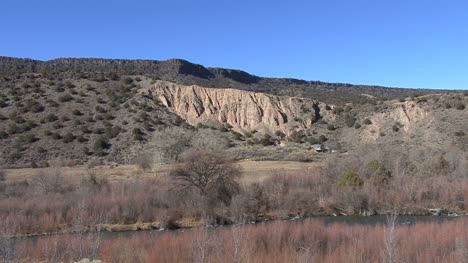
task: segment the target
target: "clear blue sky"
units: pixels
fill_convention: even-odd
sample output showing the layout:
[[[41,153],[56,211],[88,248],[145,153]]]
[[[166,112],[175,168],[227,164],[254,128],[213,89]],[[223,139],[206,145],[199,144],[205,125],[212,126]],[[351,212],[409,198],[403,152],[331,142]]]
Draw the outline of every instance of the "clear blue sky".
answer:
[[[102,0],[2,0],[0,6],[0,56],[24,57],[45,60],[61,57],[90,57],[164,60],[171,58],[180,58],[207,66],[241,69],[259,76],[282,77],[360,84],[371,84],[411,88],[468,89],[468,1],[380,0],[261,1],[229,0],[106,1]]]

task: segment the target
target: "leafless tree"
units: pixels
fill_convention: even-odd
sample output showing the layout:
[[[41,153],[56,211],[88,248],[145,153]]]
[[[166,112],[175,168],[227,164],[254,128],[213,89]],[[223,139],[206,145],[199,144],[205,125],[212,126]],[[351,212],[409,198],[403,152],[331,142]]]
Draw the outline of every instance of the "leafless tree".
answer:
[[[223,154],[212,152],[207,152],[191,151],[184,156],[182,165],[173,169],[169,175],[176,179],[177,184],[184,189],[193,190],[197,192],[202,196],[210,196],[218,198],[224,202],[229,203],[233,195],[239,191],[239,184],[237,181],[241,174],[240,168],[234,164],[234,161]]]
[[[185,129],[181,127],[170,127],[165,129],[159,130],[153,134],[153,138],[150,143],[149,147],[155,149],[154,158],[156,161],[163,162],[178,161],[181,154],[190,147],[190,142],[193,135],[193,131]]]
[[[193,262],[200,263],[208,262],[207,261],[209,255],[210,247],[212,246],[212,242],[209,232],[208,234],[208,230],[205,226],[201,228],[197,229],[193,236],[193,239],[191,245]]]
[[[64,191],[69,186],[63,175],[61,168],[51,168],[46,170],[41,170],[34,175],[31,180],[31,185],[35,187],[36,191],[43,193],[59,193]]]
[[[384,249],[383,262],[386,263],[395,263],[399,262],[398,257],[398,249],[397,247],[398,245],[396,229],[398,216],[396,211],[394,211],[389,215],[387,217],[387,223],[385,227],[384,225]]]
[[[153,165],[153,158],[148,154],[143,154],[139,156],[135,159],[135,164],[140,168],[146,171],[151,169]]]
[[[6,174],[4,170],[0,168],[0,182],[7,180],[6,179]]]
[[[14,260],[16,255],[14,238],[13,240],[11,236],[15,233],[16,229],[16,225],[15,221],[10,218],[3,218],[0,222],[0,262]]]
[[[228,140],[222,136],[220,131],[208,129],[202,129],[197,131],[197,132],[191,139],[191,146],[195,149],[201,151],[222,151],[228,147]]]
[[[464,263],[468,263],[468,233],[467,235],[459,237],[456,240],[456,250],[455,248],[456,255],[455,255],[457,262]]]
[[[242,262],[244,258],[246,255],[247,249],[247,245],[244,241],[246,238],[247,233],[245,228],[246,228],[245,224],[242,223],[238,225],[231,227],[231,236],[233,244],[233,249],[231,254],[233,263],[237,263]]]
[[[80,260],[85,258],[93,260],[97,258],[99,250],[101,244],[102,232],[101,225],[104,220],[104,214],[102,211],[98,211],[92,214],[88,214],[88,200],[86,200],[85,196],[82,196],[77,205],[73,228],[73,235],[70,237],[75,237],[78,243],[72,244],[71,248],[75,254],[73,256],[74,260]]]

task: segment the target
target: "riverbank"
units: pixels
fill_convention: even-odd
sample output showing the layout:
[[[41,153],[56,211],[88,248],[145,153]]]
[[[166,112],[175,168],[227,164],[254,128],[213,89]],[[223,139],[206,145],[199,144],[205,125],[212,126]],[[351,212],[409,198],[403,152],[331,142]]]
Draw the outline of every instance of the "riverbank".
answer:
[[[76,236],[64,235],[31,240],[23,239],[14,244],[15,259],[31,262],[50,262],[58,258],[61,262],[77,261],[82,258],[97,259],[103,262],[141,263],[152,262],[200,262],[200,257],[204,258],[203,262],[258,262],[262,263],[291,262],[308,262],[343,263],[348,262],[373,263],[384,262],[386,253],[392,252],[401,262],[464,262],[468,240],[468,217],[461,217],[451,220],[424,222],[420,221],[409,224],[404,220],[393,228],[380,224],[358,224],[342,222],[330,223],[316,219],[307,219],[293,223],[289,221],[276,221],[265,224],[247,225],[237,225],[227,228],[197,228],[191,231],[165,232],[141,231],[136,235],[121,235],[103,236],[99,239],[94,236]],[[394,243],[389,247],[388,236],[393,237]]]

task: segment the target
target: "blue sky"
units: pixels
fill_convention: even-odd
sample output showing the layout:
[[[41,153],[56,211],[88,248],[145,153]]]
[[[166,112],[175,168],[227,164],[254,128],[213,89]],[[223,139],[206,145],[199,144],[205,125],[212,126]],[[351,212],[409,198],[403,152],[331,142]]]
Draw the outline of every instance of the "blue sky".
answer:
[[[0,46],[0,56],[26,57],[43,60],[61,57],[88,57],[162,60],[172,58],[180,58],[207,66],[241,69],[260,76],[297,78],[301,79],[414,88],[468,89],[468,1],[378,0],[265,1],[223,0],[160,1],[50,0],[2,0],[0,22],[1,33]]]

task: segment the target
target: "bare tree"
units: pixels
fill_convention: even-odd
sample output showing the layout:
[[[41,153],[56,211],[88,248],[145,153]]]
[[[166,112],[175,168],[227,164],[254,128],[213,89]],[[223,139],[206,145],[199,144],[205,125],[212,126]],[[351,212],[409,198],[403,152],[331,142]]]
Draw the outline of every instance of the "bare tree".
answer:
[[[68,184],[65,179],[60,168],[52,168],[45,170],[41,170],[34,175],[31,180],[31,185],[33,185],[38,192],[47,193],[59,193],[64,191],[68,186]]]
[[[73,234],[77,239],[77,244],[72,244],[71,250],[72,249],[74,253],[74,260],[80,260],[85,258],[93,260],[97,258],[99,250],[101,244],[102,232],[101,225],[104,220],[103,211],[98,211],[92,214],[88,214],[90,209],[87,201],[83,195],[78,203],[74,220],[73,230]]]
[[[192,252],[192,256],[193,262],[200,263],[202,263],[207,262],[209,250],[212,245],[212,241],[210,236],[206,227],[202,227],[202,228],[197,229],[193,236],[194,237],[191,244]]]
[[[6,179],[6,174],[4,170],[0,168],[0,182],[7,180]]]
[[[395,263],[399,262],[398,258],[397,237],[396,229],[398,216],[396,211],[394,211],[389,215],[387,217],[387,223],[385,227],[384,228],[384,249],[383,262],[386,263]]]
[[[12,237],[14,234],[16,230],[16,222],[11,218],[3,218],[0,221],[0,262],[14,260],[16,255],[14,239]]]
[[[229,144],[227,138],[222,136],[220,131],[209,129],[200,129],[191,139],[191,145],[194,149],[202,151],[221,151],[227,148]]]
[[[233,263],[237,263],[242,262],[244,258],[246,255],[247,245],[244,241],[246,237],[246,233],[245,224],[244,225],[243,223],[236,226],[231,227],[231,236],[233,244],[233,248],[231,256],[232,256],[232,261]]]
[[[156,132],[155,133],[149,147],[156,148],[155,159],[160,159],[159,161],[165,162],[168,161],[178,161],[181,154],[190,147],[190,142],[193,135],[193,131],[185,129],[181,127],[168,127],[170,128],[163,129]]]
[[[455,249],[456,255],[455,255],[457,262],[464,263],[468,263],[468,233],[467,235],[459,237],[456,240],[456,247]]]
[[[240,168],[234,164],[234,161],[223,154],[212,152],[206,152],[192,151],[183,156],[183,164],[179,167],[177,167],[170,172],[170,176],[176,179],[179,186],[185,189],[197,191],[202,196],[209,196],[216,197],[225,202],[229,203],[233,195],[239,191],[239,184],[237,181],[241,174]]]

